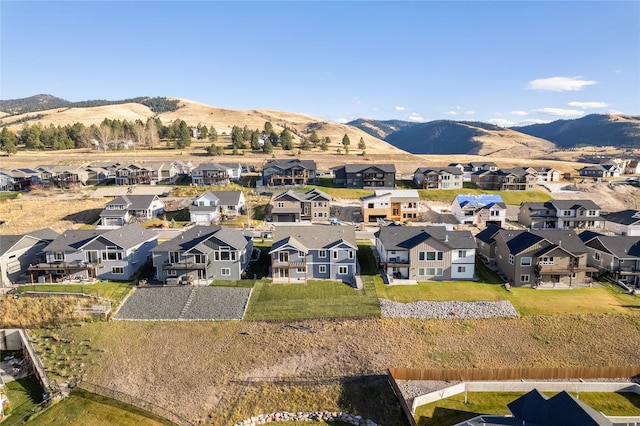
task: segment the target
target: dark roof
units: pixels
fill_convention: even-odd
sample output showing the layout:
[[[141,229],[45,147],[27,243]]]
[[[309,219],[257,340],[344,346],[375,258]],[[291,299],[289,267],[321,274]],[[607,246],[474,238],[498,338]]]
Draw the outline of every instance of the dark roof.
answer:
[[[118,246],[124,249],[131,248],[144,242],[157,237],[157,233],[142,227],[137,223],[133,223],[113,230],[67,230],[45,247],[45,251],[66,251],[66,252],[79,250],[88,243],[101,236]]]
[[[596,237],[596,238],[607,251],[619,258],[640,258],[640,236],[607,236],[601,235]],[[592,248],[595,244],[587,244]]]
[[[596,203],[591,200],[585,199],[587,200],[552,200],[548,202],[560,210],[574,210],[580,208],[595,210],[600,210],[600,207]]]
[[[247,240],[242,231],[229,228],[224,228],[220,226],[194,226],[172,239],[154,248],[152,251],[156,252],[187,251],[197,246],[202,249],[204,248],[202,243],[212,238],[215,238],[235,249],[241,249],[247,245]],[[208,252],[213,249],[207,249]]]
[[[591,240],[596,237],[602,235],[602,234],[592,231],[586,230],[582,232],[577,236],[584,242],[582,243],[585,243]]]
[[[418,245],[428,239],[433,238],[438,240],[445,245],[453,249],[470,249],[475,248],[475,241],[473,236],[470,231],[448,231],[444,226],[426,226],[422,227],[406,226],[384,226],[375,234],[385,247],[386,250],[392,250],[396,249],[403,250],[408,250]]]
[[[514,231],[500,230],[500,234],[504,236],[508,248],[510,253],[516,255],[526,250],[535,244],[543,240],[543,238],[526,231]]]
[[[294,225],[276,226],[273,235],[273,241],[275,245],[284,239],[292,238],[300,244],[308,249],[320,249],[333,246],[339,241],[343,241],[356,248],[357,248],[357,243],[355,235],[355,229],[353,226],[333,225],[323,225],[316,224],[312,225]]]
[[[11,249],[18,241],[24,237],[24,235],[0,235],[0,256],[1,256]]]
[[[460,168],[452,166],[447,166],[445,167],[421,167],[417,169],[414,173],[418,173],[423,174],[432,172],[436,173],[440,173],[445,172],[455,175],[463,175],[463,171]]]
[[[344,166],[346,173],[358,173],[371,168],[376,168],[380,170],[385,173],[395,173],[396,169],[394,164],[348,164]]]
[[[324,192],[315,188],[303,193],[290,190],[274,195],[272,201],[280,199],[286,196],[290,197],[299,201],[308,201],[313,200],[319,198],[324,198],[329,201],[331,200],[331,196]]]
[[[510,403],[508,407],[514,417],[520,419],[525,422],[542,426],[553,426],[557,425],[568,426],[611,426],[614,424],[601,413],[595,410],[583,402],[574,397],[564,390],[550,398],[535,389]]]
[[[105,204],[107,205],[129,205],[128,209],[133,210],[140,210],[147,209],[156,198],[158,198],[157,195],[124,195],[119,197]]]
[[[241,191],[208,191],[213,195],[219,200],[219,205],[229,206],[231,205],[236,206],[240,201],[240,197],[242,193]]]
[[[47,241],[52,241],[60,235],[60,234],[53,230],[49,228],[45,228],[43,229],[42,229],[27,233],[26,235],[42,240]]]
[[[490,224],[484,230],[480,232],[475,236],[476,240],[479,240],[489,244],[493,243],[495,241],[494,237],[502,228],[496,225]]]
[[[585,253],[588,251],[582,240],[577,235],[572,229],[545,229],[543,230],[532,230],[528,232],[546,239],[551,243],[559,246],[573,254],[578,254]]]
[[[270,159],[265,162],[263,169],[270,167],[276,167],[280,168],[284,170],[294,168],[299,168],[301,167],[310,170],[316,170],[316,165],[315,161],[311,160],[289,159]]]
[[[610,222],[617,223],[625,225],[640,224],[640,211],[636,210],[622,210],[624,211],[613,212],[606,214],[601,215],[605,220]]]

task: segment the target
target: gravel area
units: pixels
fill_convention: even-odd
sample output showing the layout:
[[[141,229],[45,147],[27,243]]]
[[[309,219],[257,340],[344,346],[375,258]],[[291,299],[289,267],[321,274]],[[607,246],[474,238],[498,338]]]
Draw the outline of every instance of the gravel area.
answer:
[[[242,319],[252,289],[239,288],[201,287],[179,286],[181,287],[139,288],[124,302],[115,318],[131,320],[206,320],[229,319]]]
[[[246,288],[199,287],[196,290],[196,294],[190,305],[184,313],[181,319],[233,319],[242,320],[252,289]]]
[[[509,301],[502,301],[492,302],[488,301],[472,302],[449,301],[441,302],[421,301],[409,303],[403,303],[395,302],[384,299],[379,299],[380,304],[383,317],[392,318],[442,318],[446,319],[465,318],[486,318],[509,317],[518,317],[517,311]]]

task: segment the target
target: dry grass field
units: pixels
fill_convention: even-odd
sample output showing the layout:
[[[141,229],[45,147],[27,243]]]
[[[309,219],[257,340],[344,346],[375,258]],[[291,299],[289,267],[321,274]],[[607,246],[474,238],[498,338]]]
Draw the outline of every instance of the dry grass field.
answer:
[[[431,368],[496,367],[523,365],[534,367],[569,366],[629,365],[640,363],[640,316],[605,315],[564,315],[524,317],[516,319],[470,320],[401,320],[397,319],[315,320],[282,323],[251,322],[119,322],[82,324],[35,332],[36,345],[41,348],[57,345],[57,352],[76,353],[75,346],[82,346],[84,355],[74,361],[78,375],[86,375],[87,379],[156,403],[188,418],[208,424],[225,425],[262,412],[326,409],[356,411],[383,425],[405,424],[383,380],[373,389],[367,387],[366,380],[347,386],[344,378],[382,376],[390,366]],[[374,393],[375,402],[368,407],[357,395],[365,390]]]

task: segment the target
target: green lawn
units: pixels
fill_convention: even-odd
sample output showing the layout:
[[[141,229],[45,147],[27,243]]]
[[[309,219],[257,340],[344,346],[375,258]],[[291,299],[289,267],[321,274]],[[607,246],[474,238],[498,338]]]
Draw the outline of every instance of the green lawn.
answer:
[[[364,290],[357,290],[344,283],[336,281],[311,280],[304,284],[274,284],[265,280],[256,282],[245,317],[248,320],[271,320],[350,317],[379,316],[381,313],[374,285],[370,277],[364,277]]]
[[[464,393],[429,404],[421,406],[416,409],[416,419],[419,426],[442,426],[454,424],[474,417],[480,414],[510,414],[506,405],[519,397],[524,393],[510,392],[472,392],[467,395],[468,403],[464,404]],[[579,393],[579,399],[599,411],[609,416],[621,416],[625,415],[636,416],[640,415],[640,395],[627,393],[623,394],[611,393]],[[551,397],[554,393],[544,393]]]
[[[116,282],[110,281],[108,282],[102,282],[79,284],[37,284],[33,285],[29,284],[19,286],[16,291],[19,292],[31,291],[56,292],[83,293],[110,299],[117,302],[121,301],[129,292],[132,288],[128,282]]]
[[[416,285],[385,285],[381,278],[375,280],[376,290],[380,298],[405,303],[423,300],[436,301],[446,301],[455,300],[468,302],[473,301],[495,301],[507,299],[508,292],[501,285],[466,281],[428,282],[421,282]]]
[[[18,380],[6,383],[5,386],[6,393],[10,404],[7,413],[9,418],[3,423],[11,424],[19,419],[23,416],[31,409],[38,404],[42,402],[43,391],[35,377],[35,375],[31,375]]]
[[[19,193],[21,192],[15,191],[11,191],[7,192],[0,192],[0,202],[5,201],[3,200],[13,199],[17,198]]]
[[[421,199],[431,201],[441,201],[449,203],[453,201],[456,195],[461,194],[482,194],[501,195],[506,205],[519,205],[523,202],[541,202],[553,199],[549,193],[535,190],[527,191],[499,191],[485,190],[470,188],[463,188],[452,190],[418,190]]]
[[[76,388],[69,397],[55,404],[38,414],[32,417],[29,423],[37,426],[44,425],[81,425],[85,426],[111,425],[136,426],[140,425],[147,426],[172,425],[172,423],[132,406]]]

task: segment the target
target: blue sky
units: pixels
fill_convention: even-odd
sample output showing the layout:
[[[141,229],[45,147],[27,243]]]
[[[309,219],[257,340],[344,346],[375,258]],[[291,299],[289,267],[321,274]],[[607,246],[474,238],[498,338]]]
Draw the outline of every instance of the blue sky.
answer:
[[[536,1],[420,1],[402,2],[370,1],[276,2],[64,1],[0,1],[0,99],[14,99],[45,93],[72,101],[153,96],[180,97],[223,108],[240,109],[269,109],[302,113],[338,122],[362,118],[426,121],[441,119],[485,121],[505,126],[580,117],[587,114],[611,112],[640,115],[640,1]]]

